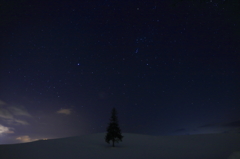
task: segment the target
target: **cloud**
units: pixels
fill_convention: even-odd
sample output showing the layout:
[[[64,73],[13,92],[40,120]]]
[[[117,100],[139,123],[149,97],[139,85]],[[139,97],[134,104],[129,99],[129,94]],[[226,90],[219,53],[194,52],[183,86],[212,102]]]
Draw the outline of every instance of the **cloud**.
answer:
[[[171,133],[174,134],[180,135],[185,134],[198,134],[215,133],[240,133],[240,120],[236,120],[236,121],[229,122],[225,122],[211,123],[203,125],[198,127],[185,129],[184,128],[176,130],[173,132]]]
[[[232,122],[225,124],[224,125],[224,126],[231,127],[240,127],[240,120]]]
[[[205,124],[207,125],[200,126],[200,128],[215,127],[226,127],[224,128],[231,127],[239,127],[240,129],[240,120],[237,120],[237,121],[221,123],[209,124]]]
[[[174,131],[175,132],[182,132],[187,130],[185,128],[181,128]]]
[[[14,122],[16,122],[18,124],[25,125],[29,125],[29,123],[23,120],[21,120],[15,119]]]
[[[15,107],[9,107],[9,109],[12,113],[13,114],[17,116],[24,116],[31,117],[31,115],[25,110],[21,108]]]
[[[215,123],[213,124],[206,124],[199,127],[200,128],[205,128],[214,127],[218,127],[222,126],[222,123]]]
[[[6,109],[0,107],[0,118],[9,119],[13,119],[13,115],[10,113],[12,112],[10,112]]]
[[[28,117],[32,117],[24,108],[13,106],[9,106],[4,102],[0,100],[0,119],[2,119],[2,120],[7,122],[8,124],[21,125],[29,125],[29,123],[23,120],[19,120],[18,117],[19,116]]]
[[[4,120],[7,124],[12,125],[28,125],[30,124],[26,121],[17,119],[6,119]]]
[[[71,109],[61,109],[56,112],[60,114],[70,115],[71,113]]]
[[[16,138],[16,140],[18,140],[22,142],[29,142],[34,141],[34,140],[30,138],[30,137],[26,135],[27,136],[21,136]]]
[[[23,136],[20,136],[15,139],[21,142],[31,142],[41,140],[39,139],[33,139],[27,135]],[[47,138],[44,138],[44,140],[47,140]]]
[[[14,133],[15,132],[11,131],[9,127],[6,127],[2,125],[0,125],[0,135],[3,134],[10,133]]]
[[[0,101],[0,105],[5,105],[6,103],[1,100]]]

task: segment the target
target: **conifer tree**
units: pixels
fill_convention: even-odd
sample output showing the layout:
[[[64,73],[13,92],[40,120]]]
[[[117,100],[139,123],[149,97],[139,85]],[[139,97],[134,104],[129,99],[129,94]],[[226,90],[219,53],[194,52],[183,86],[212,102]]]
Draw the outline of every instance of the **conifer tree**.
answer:
[[[115,108],[112,109],[112,114],[110,120],[109,126],[107,128],[107,133],[105,137],[105,141],[108,143],[110,143],[111,140],[112,142],[112,146],[115,147],[115,141],[117,144],[120,140],[121,142],[123,137],[121,134],[121,129],[119,127],[117,117],[116,115],[117,113]]]

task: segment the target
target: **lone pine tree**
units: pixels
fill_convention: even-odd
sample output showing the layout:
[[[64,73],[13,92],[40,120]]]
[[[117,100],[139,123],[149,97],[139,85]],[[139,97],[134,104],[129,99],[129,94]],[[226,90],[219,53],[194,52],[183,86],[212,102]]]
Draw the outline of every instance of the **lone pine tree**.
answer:
[[[110,141],[112,141],[112,145],[114,148],[115,141],[117,144],[120,140],[121,142],[123,137],[121,134],[121,129],[119,127],[117,117],[116,115],[117,113],[115,108],[112,109],[112,114],[110,120],[109,126],[107,128],[107,133],[105,137],[105,141],[108,143],[110,143]]]

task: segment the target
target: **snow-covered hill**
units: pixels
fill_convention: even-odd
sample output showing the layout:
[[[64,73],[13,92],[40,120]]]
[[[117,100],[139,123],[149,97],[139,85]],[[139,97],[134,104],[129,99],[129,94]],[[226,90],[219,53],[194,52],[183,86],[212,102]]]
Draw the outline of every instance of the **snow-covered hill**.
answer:
[[[77,137],[73,137],[57,139],[37,141],[29,143],[6,145],[0,145],[0,159],[227,159],[234,151],[240,151],[240,134],[217,134],[197,135],[175,136],[153,136],[134,134],[124,134],[123,142],[118,144],[113,148],[109,145],[105,143],[104,139],[105,133],[101,133],[99,134],[94,134]]]

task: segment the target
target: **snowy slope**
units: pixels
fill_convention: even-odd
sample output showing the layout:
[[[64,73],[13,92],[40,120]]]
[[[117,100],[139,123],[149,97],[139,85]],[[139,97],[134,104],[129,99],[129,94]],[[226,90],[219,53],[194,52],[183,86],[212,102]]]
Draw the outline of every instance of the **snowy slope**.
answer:
[[[152,136],[133,134],[124,134],[123,142],[116,145],[117,147],[113,148],[109,145],[105,143],[104,139],[105,133],[96,134],[74,137],[41,141],[37,141],[29,143],[8,145],[0,145],[0,159],[114,159],[185,159],[227,159],[234,151],[240,151],[240,134],[217,134],[199,135],[177,136]]]

